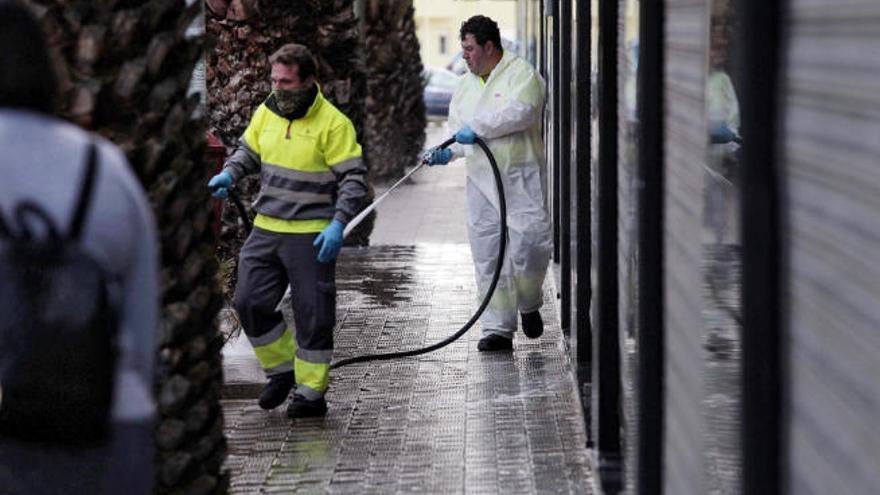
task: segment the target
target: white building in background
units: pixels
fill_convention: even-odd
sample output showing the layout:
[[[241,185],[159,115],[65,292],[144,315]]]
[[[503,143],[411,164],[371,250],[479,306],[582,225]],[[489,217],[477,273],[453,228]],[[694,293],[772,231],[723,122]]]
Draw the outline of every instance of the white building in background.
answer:
[[[420,45],[420,54],[424,65],[446,67],[460,51],[459,29],[462,23],[471,16],[479,14],[488,16],[498,23],[502,36],[519,47],[518,20],[518,0],[414,0],[416,30]]]

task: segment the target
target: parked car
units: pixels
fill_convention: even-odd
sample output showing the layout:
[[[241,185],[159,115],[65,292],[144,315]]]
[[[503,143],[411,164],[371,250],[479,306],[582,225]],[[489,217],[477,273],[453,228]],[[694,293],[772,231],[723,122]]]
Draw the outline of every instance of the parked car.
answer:
[[[448,116],[449,104],[460,77],[454,73],[441,67],[425,67],[422,76],[425,83],[424,94],[424,101],[427,115],[444,117]]]

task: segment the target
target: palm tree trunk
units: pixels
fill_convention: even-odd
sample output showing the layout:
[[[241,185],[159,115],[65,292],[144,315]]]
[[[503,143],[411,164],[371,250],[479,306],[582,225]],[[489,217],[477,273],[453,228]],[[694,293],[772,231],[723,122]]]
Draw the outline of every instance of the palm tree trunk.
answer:
[[[224,493],[229,479],[221,470],[226,453],[219,402],[222,385],[221,343],[214,320],[221,300],[216,280],[215,235],[211,227],[211,199],[205,186],[213,170],[203,160],[205,126],[200,99],[187,95],[190,78],[203,50],[201,37],[186,37],[187,28],[199,11],[200,4],[181,0],[71,2],[62,0],[31,0],[45,29],[61,73],[63,102],[60,115],[108,138],[122,148],[148,193],[158,223],[162,250],[162,316],[159,329],[155,389],[160,417],[156,438],[156,493]]]
[[[424,145],[426,119],[423,98],[422,65],[415,28],[412,0],[369,0],[364,13],[365,37],[368,76],[366,114],[366,134],[374,167],[371,171],[374,177],[384,179],[402,176],[406,168],[415,164]]]

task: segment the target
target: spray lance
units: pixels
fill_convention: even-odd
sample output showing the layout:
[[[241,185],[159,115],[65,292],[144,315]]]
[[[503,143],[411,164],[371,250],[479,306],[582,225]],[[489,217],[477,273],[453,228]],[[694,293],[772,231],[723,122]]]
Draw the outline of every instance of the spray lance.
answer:
[[[501,234],[499,242],[498,256],[494,274],[484,297],[475,313],[471,317],[458,331],[441,341],[423,348],[394,352],[357,356],[340,360],[330,365],[332,369],[362,362],[393,359],[414,356],[431,352],[451,344],[467,332],[477,321],[488,305],[496,287],[502,269],[506,250],[507,238],[507,227],[506,204],[501,176],[495,159],[489,148],[481,138],[477,137],[475,142],[487,156],[494,175],[499,203],[499,220]],[[426,159],[422,159],[416,166],[364,209],[347,224],[343,232],[343,237],[347,237],[352,230],[361,222],[395,189],[426,164]],[[245,227],[246,232],[250,234],[251,224],[248,215],[234,188],[229,188],[229,197]],[[455,142],[454,138],[450,138],[439,145],[437,149],[444,149]]]

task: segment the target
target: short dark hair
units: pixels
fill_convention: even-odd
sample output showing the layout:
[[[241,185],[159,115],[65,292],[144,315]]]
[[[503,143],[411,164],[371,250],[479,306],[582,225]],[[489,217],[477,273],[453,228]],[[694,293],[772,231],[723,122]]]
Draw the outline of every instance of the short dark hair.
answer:
[[[30,9],[18,0],[0,0],[0,107],[9,107],[22,108],[50,114],[55,113],[58,88],[58,78],[51,59],[43,31]]]
[[[488,17],[480,15],[476,15],[463,22],[460,29],[460,38],[463,42],[467,34],[472,34],[480,46],[484,46],[487,41],[492,41],[497,50],[502,48],[499,29],[497,23]]]
[[[308,48],[304,45],[293,43],[289,43],[282,46],[269,57],[270,64],[296,65],[298,68],[298,76],[302,81],[316,74],[316,63],[314,58]]]

